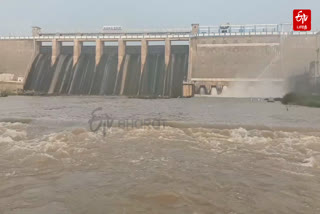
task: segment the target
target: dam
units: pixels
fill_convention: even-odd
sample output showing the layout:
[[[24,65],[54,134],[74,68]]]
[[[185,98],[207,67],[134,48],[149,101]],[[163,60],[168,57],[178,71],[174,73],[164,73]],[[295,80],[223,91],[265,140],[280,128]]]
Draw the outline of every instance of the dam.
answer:
[[[305,73],[311,61],[318,61],[317,51],[320,46],[319,38],[320,34],[316,32],[292,32],[287,25],[249,25],[203,26],[194,23],[190,29],[166,31],[149,31],[106,33],[42,33],[39,27],[33,28],[33,35],[29,37],[0,37],[0,73],[9,73],[19,77],[23,77],[24,81],[18,85],[26,91],[34,91],[47,94],[78,95],[115,95],[165,97],[182,97],[182,87],[184,83],[193,84],[195,94],[208,94],[215,95],[231,89],[246,94],[249,90],[257,92],[261,88],[277,89],[277,91],[285,90],[285,81],[289,76]]]

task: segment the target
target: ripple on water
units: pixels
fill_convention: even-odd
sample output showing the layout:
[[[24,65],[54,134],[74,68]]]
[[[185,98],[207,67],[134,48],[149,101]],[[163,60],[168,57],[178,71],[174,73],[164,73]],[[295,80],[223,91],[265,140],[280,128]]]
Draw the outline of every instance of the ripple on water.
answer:
[[[128,130],[114,128],[107,130],[105,138],[102,133],[93,133],[84,128],[69,128],[62,131],[29,136],[28,132],[33,125],[20,123],[0,123],[0,165],[3,169],[0,175],[0,181],[5,184],[0,189],[0,193],[4,192],[12,198],[2,198],[5,202],[18,210],[19,205],[12,202],[21,198],[25,200],[34,200],[40,205],[34,208],[26,206],[25,210],[41,211],[53,206],[47,201],[62,200],[63,202],[57,204],[57,209],[63,210],[71,204],[76,213],[87,209],[83,202],[94,199],[99,207],[114,204],[116,200],[134,207],[144,205],[143,211],[152,209],[175,208],[181,211],[200,210],[208,211],[211,206],[219,207],[223,201],[229,200],[243,210],[252,211],[247,206],[258,197],[266,197],[266,203],[275,204],[274,197],[279,197],[278,189],[289,195],[284,203],[301,208],[299,204],[295,203],[298,196],[297,191],[310,190],[311,186],[316,184],[315,178],[319,175],[319,152],[320,136],[305,133],[264,130],[230,129],[174,127],[157,128],[151,127]],[[318,195],[315,190],[308,203],[314,208],[312,202]],[[119,208],[114,205],[112,209],[123,208],[119,203]],[[34,189],[31,196],[27,189]],[[292,185],[297,188],[292,190]],[[96,208],[92,204],[91,209]]]

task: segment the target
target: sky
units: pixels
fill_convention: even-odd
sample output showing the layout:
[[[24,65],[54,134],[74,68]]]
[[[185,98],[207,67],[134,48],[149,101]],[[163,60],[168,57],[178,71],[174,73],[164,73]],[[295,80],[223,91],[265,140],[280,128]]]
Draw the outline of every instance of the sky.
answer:
[[[232,24],[275,24],[292,22],[292,13],[293,9],[312,9],[312,30],[320,29],[320,0],[221,0],[116,0],[20,0],[0,0],[0,35],[5,36],[11,35],[16,36],[24,36],[31,35],[31,26],[41,26],[43,32],[100,32],[103,25],[116,25],[121,26],[125,29],[152,29],[159,28],[163,29],[170,28],[190,27],[192,23],[198,23],[201,25],[216,25],[223,24],[228,22]]]

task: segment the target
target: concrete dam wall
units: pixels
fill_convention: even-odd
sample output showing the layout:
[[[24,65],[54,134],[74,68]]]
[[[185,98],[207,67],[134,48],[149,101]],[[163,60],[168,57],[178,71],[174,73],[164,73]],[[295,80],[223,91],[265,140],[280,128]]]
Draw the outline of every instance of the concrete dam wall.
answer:
[[[191,73],[191,78],[285,78],[293,74],[305,71],[311,61],[316,60],[317,38],[314,34],[314,36],[258,36],[236,37],[227,37],[207,38],[195,37],[191,39],[192,59],[190,71]]]
[[[0,73],[8,73],[13,74],[17,76],[25,76],[29,66],[31,65],[34,55],[35,50],[34,49],[34,41],[32,40],[0,40]]]
[[[319,47],[319,35],[308,35],[304,36],[286,35],[272,35],[260,36],[253,35],[251,36],[208,37],[191,37],[190,45],[189,79],[195,83],[197,93],[216,94],[220,92],[225,88],[229,88],[229,92],[226,96],[281,96],[286,93],[288,89],[286,80],[291,76],[301,74],[307,72],[311,62],[317,60],[317,50]]]

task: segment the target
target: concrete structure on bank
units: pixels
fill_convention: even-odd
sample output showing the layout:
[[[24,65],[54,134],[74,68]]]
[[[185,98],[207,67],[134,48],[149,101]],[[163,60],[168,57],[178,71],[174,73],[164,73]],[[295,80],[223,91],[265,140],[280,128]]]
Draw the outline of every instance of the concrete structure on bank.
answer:
[[[280,82],[285,81],[289,76],[300,74],[308,71],[310,62],[317,60],[317,40],[319,39],[319,35],[295,36],[287,35],[252,36],[240,37],[235,36],[231,37],[197,37],[191,38],[190,45],[189,72],[189,80],[196,83],[197,88],[205,86],[207,91],[210,91],[212,87],[216,87],[218,84],[225,85],[235,82]]]
[[[56,63],[64,42],[73,42],[73,63],[76,65],[81,54],[82,48],[84,42],[96,42],[96,65],[100,62],[101,57],[103,53],[105,42],[118,42],[118,74],[123,64],[126,53],[126,46],[127,42],[141,42],[141,73],[143,73],[148,53],[148,44],[152,41],[163,41],[165,44],[165,64],[167,69],[170,63],[171,49],[172,42],[179,41],[189,42],[189,57],[188,82],[194,82],[197,87],[206,86],[208,91],[220,84],[227,85],[231,82],[239,81],[248,82],[270,81],[275,82],[280,82],[291,75],[303,72],[308,69],[309,62],[317,60],[317,54],[316,50],[320,47],[319,34],[312,33],[302,34],[277,31],[273,29],[280,30],[279,26],[271,28],[267,26],[262,30],[258,32],[246,32],[243,27],[239,27],[239,32],[234,32],[230,29],[226,32],[219,29],[215,32],[208,27],[203,27],[194,23],[189,31],[138,33],[108,34],[42,34],[39,27],[33,28],[33,37],[0,37],[0,73],[11,73],[20,76],[26,76],[35,57],[39,54],[42,43],[52,43],[51,51],[52,55],[51,62],[53,66]],[[119,74],[115,83],[123,85],[127,71],[124,71],[121,80]],[[120,87],[120,94],[122,94],[124,89]],[[202,29],[208,29],[205,33]]]
[[[6,81],[4,82],[0,81],[0,92],[8,92],[8,94],[17,94],[21,91],[23,90],[23,84],[24,86],[23,82],[13,81]]]

